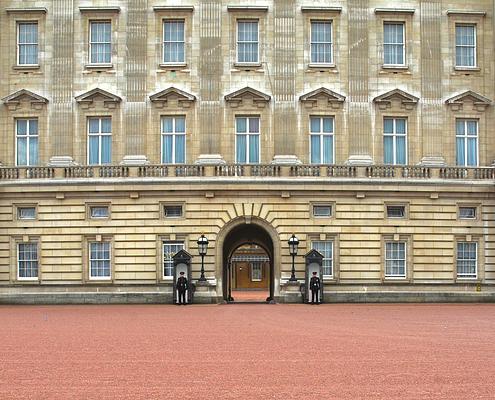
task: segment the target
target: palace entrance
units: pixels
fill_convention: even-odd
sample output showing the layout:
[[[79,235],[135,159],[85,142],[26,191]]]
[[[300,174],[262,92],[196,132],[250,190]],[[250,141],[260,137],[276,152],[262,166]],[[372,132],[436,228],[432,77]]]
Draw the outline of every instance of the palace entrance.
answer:
[[[237,302],[264,302],[272,300],[274,296],[273,261],[273,243],[271,237],[261,226],[254,224],[242,224],[233,228],[226,236],[223,247],[223,284],[223,296],[225,300]]]

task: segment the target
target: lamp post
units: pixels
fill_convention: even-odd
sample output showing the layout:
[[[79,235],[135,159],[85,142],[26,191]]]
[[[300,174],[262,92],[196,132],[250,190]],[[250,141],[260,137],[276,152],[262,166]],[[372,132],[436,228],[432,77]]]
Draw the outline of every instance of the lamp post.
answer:
[[[202,282],[206,282],[206,279],[204,273],[204,257],[207,253],[208,244],[209,242],[207,238],[206,238],[203,233],[197,241],[198,247],[198,251],[201,257],[201,272],[200,277],[198,281]]]
[[[297,280],[295,276],[295,256],[297,255],[299,240],[294,234],[288,239],[289,251],[292,257],[292,263],[291,278],[290,276],[289,282],[296,282]]]

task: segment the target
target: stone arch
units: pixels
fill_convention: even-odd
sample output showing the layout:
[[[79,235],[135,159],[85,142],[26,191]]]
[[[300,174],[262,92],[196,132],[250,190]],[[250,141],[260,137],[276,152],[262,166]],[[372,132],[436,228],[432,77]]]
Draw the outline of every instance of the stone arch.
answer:
[[[217,236],[216,243],[216,259],[215,259],[217,283],[217,297],[220,299],[225,298],[227,280],[226,267],[226,251],[233,251],[243,243],[249,242],[248,238],[242,238],[243,228],[246,232],[259,230],[265,233],[267,237],[271,240],[271,249],[268,248],[271,266],[270,277],[270,295],[275,299],[280,298],[280,263],[281,255],[279,233],[270,223],[263,219],[255,216],[250,217],[240,216],[226,223],[220,230]],[[266,240],[259,242],[254,241],[263,247],[267,252],[267,245]],[[237,238],[231,236],[238,234]],[[255,227],[250,231],[249,227]]]

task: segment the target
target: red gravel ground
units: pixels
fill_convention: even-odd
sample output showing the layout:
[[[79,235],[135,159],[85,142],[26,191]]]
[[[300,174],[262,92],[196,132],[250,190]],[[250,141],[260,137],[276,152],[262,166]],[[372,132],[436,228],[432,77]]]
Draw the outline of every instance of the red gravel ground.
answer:
[[[268,305],[240,304],[178,307],[154,305],[120,306],[0,306],[0,399],[134,399],[464,399],[495,399],[495,305],[486,304],[444,305]]]

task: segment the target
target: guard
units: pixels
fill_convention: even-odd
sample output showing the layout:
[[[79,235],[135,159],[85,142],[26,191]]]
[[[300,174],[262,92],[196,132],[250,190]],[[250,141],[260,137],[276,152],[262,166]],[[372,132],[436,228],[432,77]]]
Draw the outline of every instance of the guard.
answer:
[[[178,298],[178,302],[179,306],[181,304],[186,305],[186,293],[188,289],[188,281],[186,277],[185,278],[184,273],[182,270],[180,273],[180,277],[177,279],[176,286],[178,293],[179,297]]]
[[[319,293],[321,284],[320,283],[320,279],[317,275],[317,271],[314,271],[312,276],[310,280],[310,288],[312,295],[312,297],[311,304],[315,304],[319,305],[320,304],[319,299]]]

